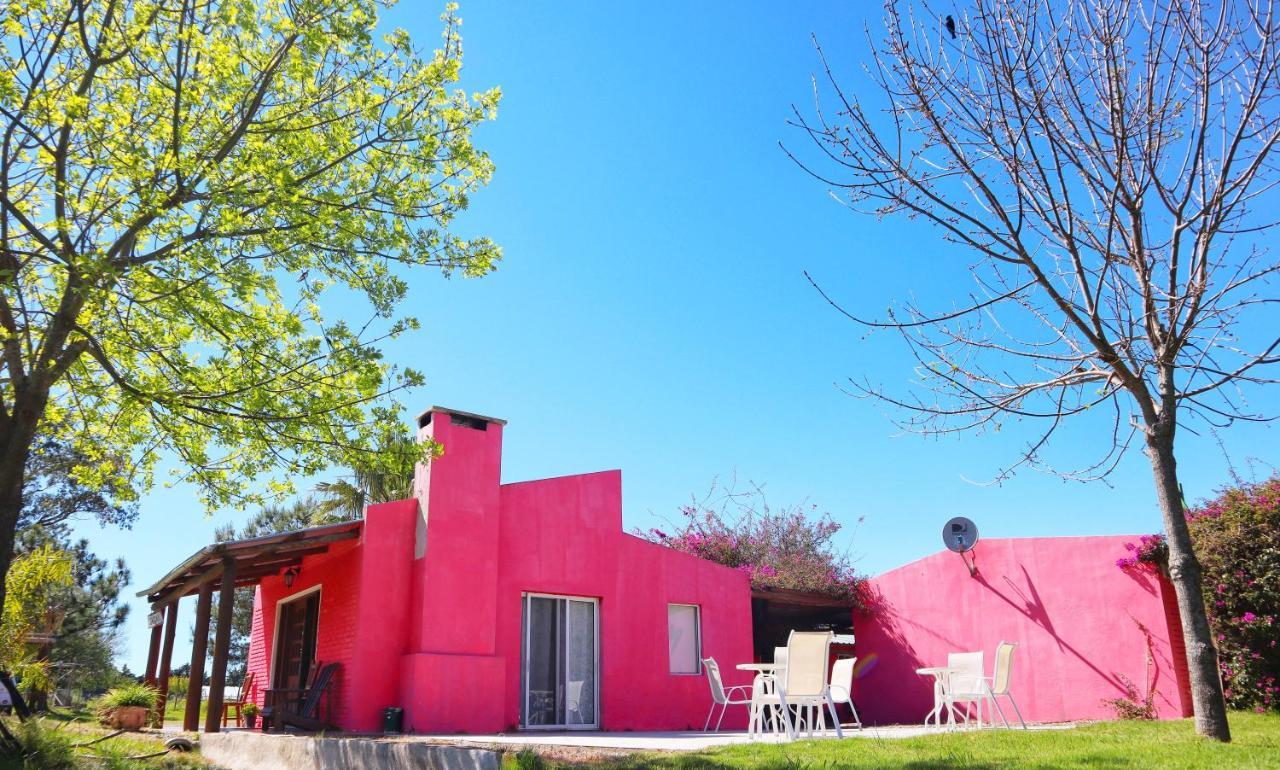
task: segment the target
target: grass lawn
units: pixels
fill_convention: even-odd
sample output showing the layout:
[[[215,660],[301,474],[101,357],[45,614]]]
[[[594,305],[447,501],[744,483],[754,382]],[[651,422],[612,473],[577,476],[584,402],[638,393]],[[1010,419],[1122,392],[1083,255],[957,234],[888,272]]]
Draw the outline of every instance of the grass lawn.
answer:
[[[41,724],[41,737],[36,745],[39,757],[30,757],[25,765],[23,758],[0,756],[0,770],[31,770],[48,767],[61,769],[68,754],[74,756],[77,768],[108,768],[112,770],[209,770],[210,766],[196,753],[187,754],[173,753],[149,759],[131,759],[130,757],[154,753],[164,749],[163,741],[173,735],[148,732],[122,735],[94,745],[77,747],[67,744],[83,744],[112,732],[88,722],[42,719]],[[5,723],[13,733],[21,735],[17,719],[6,719]]]
[[[606,761],[596,766],[610,770],[788,770],[840,768],[1280,768],[1280,716],[1238,712],[1231,715],[1233,743],[1224,745],[1196,738],[1190,721],[1140,722],[1128,721],[1096,723],[1069,730],[963,732],[907,739],[859,739],[808,741],[786,744],[741,745],[697,753],[641,754]],[[512,762],[523,770],[543,764],[525,754]]]

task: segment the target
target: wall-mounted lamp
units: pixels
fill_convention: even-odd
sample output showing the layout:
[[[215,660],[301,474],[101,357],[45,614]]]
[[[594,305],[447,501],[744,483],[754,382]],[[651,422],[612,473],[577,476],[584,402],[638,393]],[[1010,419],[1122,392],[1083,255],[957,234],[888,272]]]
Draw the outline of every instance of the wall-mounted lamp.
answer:
[[[283,581],[286,588],[292,588],[295,579],[301,570],[297,566],[291,567],[286,570],[283,575]]]

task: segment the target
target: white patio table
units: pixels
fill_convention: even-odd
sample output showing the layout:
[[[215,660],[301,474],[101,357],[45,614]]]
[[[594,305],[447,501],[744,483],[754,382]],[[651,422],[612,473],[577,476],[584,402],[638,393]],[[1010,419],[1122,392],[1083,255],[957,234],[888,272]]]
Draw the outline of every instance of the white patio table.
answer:
[[[923,676],[929,675],[934,678],[934,707],[925,718],[924,724],[929,725],[932,719],[935,726],[940,726],[945,701],[944,696],[944,689],[947,685],[946,680],[956,669],[943,666],[938,667],[925,667],[917,669],[916,673]],[[946,707],[947,715],[947,724],[953,724],[955,720],[955,712],[953,707]]]
[[[768,690],[770,686],[762,687],[755,686],[762,678],[773,678],[780,670],[785,669],[785,664],[769,663],[745,663],[735,666],[739,670],[755,672],[755,681],[753,685],[753,700],[755,693]],[[762,723],[757,723],[754,715],[748,731],[753,734],[758,734],[763,727]],[[753,703],[753,715],[755,707]]]

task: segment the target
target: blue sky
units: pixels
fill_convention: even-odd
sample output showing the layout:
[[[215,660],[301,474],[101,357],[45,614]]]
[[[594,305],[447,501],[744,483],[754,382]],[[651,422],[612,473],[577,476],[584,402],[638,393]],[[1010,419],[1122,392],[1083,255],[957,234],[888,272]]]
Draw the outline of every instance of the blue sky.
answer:
[[[976,485],[1014,457],[1029,434],[1016,423],[993,435],[930,440],[898,433],[882,405],[845,396],[837,386],[849,375],[903,387],[912,376],[908,358],[892,337],[866,336],[827,307],[801,274],[806,269],[847,306],[872,314],[910,293],[938,301],[966,291],[965,256],[924,225],[853,215],[783,155],[778,140],[800,140],[785,124],[792,103],[806,109],[816,59],[809,33],[817,33],[849,83],[862,83],[863,23],[878,24],[877,3],[558,3],[464,2],[465,80],[471,90],[501,84],[505,94],[498,119],[476,135],[497,163],[497,174],[460,223],[464,232],[490,235],[506,249],[499,272],[476,282],[415,273],[406,311],[422,319],[422,329],[388,346],[389,359],[425,372],[427,386],[403,398],[412,414],[436,404],[507,418],[503,478],[510,481],[611,468],[623,469],[625,521],[629,527],[654,525],[720,476],[763,483],[774,503],[810,501],[848,525],[844,543],[864,572],[876,573],[938,550],[942,523],[954,514],[973,517],[985,537],[1155,532],[1160,525],[1145,457],[1133,452],[1113,478],[1114,486],[1069,484],[1030,471],[999,487]],[[245,519],[246,512],[205,513],[189,489],[177,485],[146,496],[138,525],[126,532],[80,527],[100,555],[127,559],[137,590],[209,541],[217,524]],[[1181,434],[1180,465],[1188,497],[1200,498],[1228,479],[1227,462],[1212,436]],[[1247,425],[1221,434],[1228,454],[1243,471],[1275,441],[1274,428]],[[414,1],[394,10],[387,21],[407,28],[426,47],[438,41],[437,5]],[[134,671],[142,670],[146,655],[145,606],[136,602],[121,655]],[[1087,424],[1060,435],[1060,457],[1083,456],[1099,446]],[[184,619],[177,659],[185,659],[189,622]]]

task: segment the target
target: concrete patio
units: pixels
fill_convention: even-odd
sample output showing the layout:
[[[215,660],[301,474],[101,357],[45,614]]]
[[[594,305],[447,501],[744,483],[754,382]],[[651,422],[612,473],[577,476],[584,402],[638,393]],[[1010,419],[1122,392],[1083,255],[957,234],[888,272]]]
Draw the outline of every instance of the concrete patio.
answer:
[[[661,732],[525,732],[489,735],[429,735],[407,736],[400,740],[407,740],[514,749],[525,747],[572,747],[634,751],[695,751],[754,742],[787,743],[784,736],[765,736],[753,740],[745,731],[725,731],[719,732],[683,731]],[[845,728],[844,739],[901,739],[941,734],[967,728],[952,729],[920,725],[890,725],[861,728]],[[1073,723],[1029,725],[1029,730],[1056,730],[1073,728]],[[815,732],[815,739],[836,739],[835,731]]]
[[[233,728],[224,732],[201,735],[201,753],[224,770],[331,770],[354,767],[375,767],[379,770],[426,768],[441,770],[499,770],[503,753],[529,749],[563,760],[580,761],[635,752],[673,752],[698,751],[753,742],[746,732],[526,732],[480,735],[411,735],[393,736],[350,734],[329,735],[270,734]],[[954,730],[918,725],[895,725],[845,730],[845,739],[900,739],[943,734]],[[1030,725],[1029,730],[1071,730],[1073,723]],[[765,736],[756,742],[783,743],[782,736]],[[834,730],[816,734],[815,738],[835,740]]]

